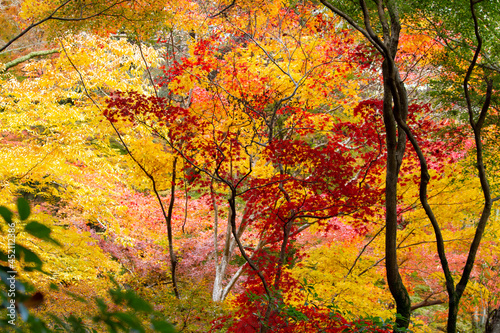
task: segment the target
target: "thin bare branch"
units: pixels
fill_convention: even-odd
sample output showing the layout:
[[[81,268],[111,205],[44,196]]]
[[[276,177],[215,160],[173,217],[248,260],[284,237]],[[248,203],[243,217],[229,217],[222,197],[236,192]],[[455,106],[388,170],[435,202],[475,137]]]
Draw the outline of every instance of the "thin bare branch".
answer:
[[[32,29],[41,24],[53,18],[54,15],[62,8],[72,1],[73,0],[67,0],[55,9],[53,12],[43,19],[37,22],[32,24],[19,33],[18,35],[14,37],[8,42],[3,46],[0,48],[0,52],[4,51],[7,48],[13,43],[17,40],[23,36]]]
[[[125,142],[121,134],[116,127],[113,122],[109,120],[109,122],[129,156],[135,163],[152,182],[152,187],[161,209],[164,218],[168,226],[171,225],[171,219],[173,204],[172,198],[175,194],[171,193],[171,202],[167,213],[156,185],[156,181],[153,175],[147,171],[144,165],[134,156]],[[86,95],[99,110],[103,113],[99,104],[91,96],[86,86],[83,76],[70,57],[66,50],[62,41],[60,41],[61,46],[68,60],[79,76]],[[171,269],[172,273],[172,281],[175,297],[180,298],[178,291],[175,274],[175,268],[177,261],[175,254],[173,250],[172,238],[170,234],[169,241],[169,247],[172,265]],[[173,178],[175,179],[175,167],[177,159],[175,157],[174,162]],[[171,189],[175,190],[175,180]]]

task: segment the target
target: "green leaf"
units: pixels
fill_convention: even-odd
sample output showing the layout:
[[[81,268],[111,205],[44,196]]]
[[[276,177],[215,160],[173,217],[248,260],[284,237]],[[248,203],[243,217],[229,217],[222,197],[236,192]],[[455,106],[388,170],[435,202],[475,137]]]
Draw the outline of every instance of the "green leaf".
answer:
[[[139,332],[145,332],[145,331],[139,319],[133,315],[126,313],[122,313],[118,312],[113,314],[114,317],[118,319],[121,324],[125,323],[126,324],[131,328],[136,330]]]
[[[11,224],[12,222],[12,218],[13,214],[9,209],[4,206],[0,206],[0,214],[3,218],[7,224]]]
[[[42,266],[42,262],[38,255],[29,249],[24,247],[24,246],[17,244],[15,246],[16,258],[20,258],[21,256],[23,257],[25,262],[32,263],[34,263],[37,267],[41,267]]]
[[[8,257],[7,253],[3,252],[5,251],[0,250],[0,261],[3,261],[7,262],[8,261]]]
[[[48,314],[51,319],[55,324],[54,326],[62,330],[63,327],[67,329],[68,328],[66,323],[57,316],[49,313],[50,314]]]
[[[106,314],[107,312],[107,306],[103,299],[101,298],[95,298],[96,305],[97,305],[99,309],[102,314]]]
[[[57,241],[51,237],[50,238],[51,229],[44,225],[38,222],[34,221],[32,221],[26,225],[24,231],[40,239],[46,240],[56,244],[56,245],[61,246],[61,244]]]
[[[65,293],[72,297],[75,300],[81,302],[85,304],[89,302],[83,297],[71,292],[67,291],[65,291]]]
[[[127,305],[134,310],[149,313],[153,311],[153,309],[151,305],[147,302],[141,298],[139,297],[134,293],[130,291],[124,295],[126,300],[127,300]]]
[[[31,213],[30,209],[29,204],[24,198],[20,197],[19,199],[18,197],[17,204],[18,212],[21,220],[25,220],[29,217]]]
[[[174,328],[171,324],[165,321],[161,320],[152,320],[152,324],[155,331],[163,333],[176,333],[175,329]]]

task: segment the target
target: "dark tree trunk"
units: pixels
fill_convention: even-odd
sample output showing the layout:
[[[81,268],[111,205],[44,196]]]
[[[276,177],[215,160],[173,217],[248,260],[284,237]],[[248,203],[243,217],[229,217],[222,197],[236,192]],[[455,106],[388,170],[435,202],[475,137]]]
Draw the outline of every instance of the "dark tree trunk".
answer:
[[[402,130],[397,130],[396,122],[393,113],[393,97],[390,87],[390,76],[387,61],[384,61],[383,69],[384,83],[384,87],[383,114],[387,137],[386,141],[387,151],[387,160],[386,187],[385,191],[386,199],[386,271],[389,288],[395,300],[398,314],[396,321],[397,327],[407,328],[409,324],[409,320],[411,313],[411,302],[407,291],[400,276],[397,258],[397,192],[399,173],[405,150],[406,136]]]
[[[500,333],[500,308],[493,310],[488,316],[487,322],[486,324],[485,333]]]

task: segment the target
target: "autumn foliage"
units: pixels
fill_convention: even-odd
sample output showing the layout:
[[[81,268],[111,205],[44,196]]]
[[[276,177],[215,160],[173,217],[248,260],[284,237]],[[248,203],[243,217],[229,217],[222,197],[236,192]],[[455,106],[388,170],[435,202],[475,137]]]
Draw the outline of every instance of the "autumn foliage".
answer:
[[[4,212],[17,209],[11,204],[20,196],[30,201],[33,217],[51,231],[49,239],[26,233],[22,218],[17,226],[17,242],[39,258],[47,274],[31,269],[26,254],[17,258],[18,279],[45,298],[29,311],[43,321],[44,329],[68,329],[74,321],[101,332],[111,320],[161,331],[158,315],[181,332],[386,332],[399,331],[432,332],[450,325],[453,296],[450,280],[460,281],[477,232],[478,216],[484,215],[485,182],[490,179],[492,198],[498,190],[496,179],[497,100],[496,68],[488,54],[496,45],[482,29],[486,47],[471,61],[478,39],[464,29],[462,36],[471,52],[458,55],[443,27],[450,22],[443,18],[440,24],[419,20],[430,9],[424,5],[402,10],[396,50],[382,48],[390,39],[380,11],[391,12],[392,5],[363,9],[382,23],[373,25],[380,39],[363,30],[369,22],[358,9],[343,2],[273,1],[136,1],[96,2],[28,0],[8,3],[0,22],[9,22],[19,33],[0,35],[8,51],[24,39],[41,41],[31,54],[18,50],[1,57],[0,62],[0,191]],[[482,329],[499,305],[498,215],[490,197],[492,207],[465,291],[458,299],[456,327],[467,332]],[[401,308],[386,271],[390,207],[386,205],[390,177],[395,177],[397,273],[409,296],[411,318],[401,318]],[[471,91],[466,98],[459,85],[468,74]],[[485,178],[476,172],[484,150]],[[440,234],[445,248],[447,269],[439,248]],[[32,324],[18,319],[20,332]],[[387,66],[392,60],[394,73],[389,76]],[[438,223],[437,228],[429,214],[431,209]],[[137,304],[148,303],[145,313]]]

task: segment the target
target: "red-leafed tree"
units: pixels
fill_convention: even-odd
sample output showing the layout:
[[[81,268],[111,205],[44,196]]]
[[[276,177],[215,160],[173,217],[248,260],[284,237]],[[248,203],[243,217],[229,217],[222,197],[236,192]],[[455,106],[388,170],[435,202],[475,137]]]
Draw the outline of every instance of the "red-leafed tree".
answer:
[[[279,19],[286,20],[295,28],[286,32],[293,42],[280,49],[274,44],[263,45],[271,40],[272,29],[256,33],[234,28],[229,21],[222,21],[228,28],[225,36],[219,31],[197,41],[192,46],[193,54],[180,59],[174,52],[167,60],[170,64],[158,80],[160,86],[152,97],[133,92],[115,92],[108,101],[106,116],[112,121],[125,120],[145,126],[154,136],[162,138],[167,148],[182,159],[187,171],[196,175],[205,195],[211,195],[215,210],[220,204],[220,196],[227,200],[227,228],[219,262],[218,220],[214,220],[214,242],[219,280],[223,279],[235,246],[250,268],[247,274],[254,275],[261,287],[257,296],[265,294],[267,301],[260,318],[262,330],[266,330],[271,319],[279,315],[279,306],[283,301],[279,291],[283,286],[283,270],[289,263],[294,238],[316,221],[328,225],[328,220],[336,216],[351,215],[358,224],[359,232],[364,232],[363,217],[381,201],[377,175],[381,172],[381,145],[383,141],[376,129],[371,128],[369,120],[348,122],[343,119],[352,107],[336,96],[349,92],[344,89],[332,90],[337,84],[326,80],[326,73],[333,70],[332,76],[354,75],[364,68],[355,62],[361,47],[344,47],[341,38],[349,33],[335,31],[331,21],[328,29],[320,28],[324,21],[320,15],[311,15],[305,27],[299,24],[300,17],[285,6],[268,22]],[[312,57],[304,50],[300,51],[303,58],[295,59],[289,53],[301,45],[302,34],[310,28],[333,37],[329,44],[302,44],[318,51],[317,57]],[[329,105],[299,97],[299,93],[309,96],[311,90],[323,89],[326,98],[345,111],[335,114]],[[214,288],[214,300],[223,299],[246,267],[242,266],[229,281],[224,289]],[[271,51],[282,53],[289,65],[302,66],[297,72],[292,72],[269,55]],[[262,67],[242,60],[252,55]],[[280,72],[283,78],[272,78],[273,72]],[[339,45],[339,49],[332,49],[332,40]],[[356,149],[362,146],[364,150],[360,154]],[[336,58],[346,59],[337,63]]]

